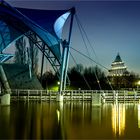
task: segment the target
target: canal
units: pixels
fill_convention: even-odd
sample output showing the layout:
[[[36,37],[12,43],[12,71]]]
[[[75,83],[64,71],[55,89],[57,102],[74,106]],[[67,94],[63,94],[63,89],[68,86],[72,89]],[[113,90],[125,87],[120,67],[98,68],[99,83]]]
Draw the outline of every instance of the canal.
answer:
[[[54,102],[12,102],[10,106],[0,106],[0,139],[120,139],[140,139],[140,104],[106,104],[99,106],[94,106],[89,102],[69,102],[61,104]]]

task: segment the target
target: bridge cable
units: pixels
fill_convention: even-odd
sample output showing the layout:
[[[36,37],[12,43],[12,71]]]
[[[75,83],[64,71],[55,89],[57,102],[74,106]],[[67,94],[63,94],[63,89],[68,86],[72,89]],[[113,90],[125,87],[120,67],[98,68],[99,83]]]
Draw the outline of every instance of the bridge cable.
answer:
[[[86,48],[88,56],[90,57],[88,58],[91,58],[87,45],[82,31],[81,25],[77,19],[76,20],[77,24],[81,34],[82,39]],[[96,71],[94,71],[94,74],[98,85],[100,90],[102,90],[99,79],[97,75]],[[91,59],[90,61],[92,62]],[[77,16],[76,15],[76,17],[77,17]]]
[[[88,37],[86,32],[83,27],[77,15],[77,13],[75,16],[78,23],[79,23],[80,27],[82,30],[89,44],[89,45],[91,48],[94,54],[98,61],[99,61],[94,48],[93,47]]]
[[[76,13],[75,18],[76,16],[76,20],[79,25],[82,31],[80,31],[80,32],[84,31],[83,32],[86,38],[88,43],[89,43],[89,45],[93,52],[97,60],[97,63],[99,63],[99,60],[97,56],[94,48],[93,47],[93,46],[90,41],[85,30],[84,29]],[[113,91],[113,88],[110,81],[109,80],[107,76],[105,76],[107,80],[107,81],[109,84],[109,85]],[[82,38],[83,38],[83,37],[82,36]]]
[[[88,56],[84,54],[78,50],[72,47],[70,47],[70,48],[79,54],[90,60],[96,64],[102,67],[107,70],[110,70],[108,68],[94,60]]]

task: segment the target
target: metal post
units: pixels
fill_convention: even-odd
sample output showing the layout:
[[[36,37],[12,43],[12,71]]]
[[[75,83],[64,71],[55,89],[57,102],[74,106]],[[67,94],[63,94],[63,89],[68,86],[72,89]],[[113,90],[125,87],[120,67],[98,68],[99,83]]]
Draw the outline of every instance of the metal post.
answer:
[[[84,100],[84,93],[82,92],[83,97],[82,95],[83,100],[82,98],[83,102]]]
[[[64,40],[62,44],[63,48],[62,57],[61,72],[60,79],[60,87],[59,91],[60,95],[63,89],[64,81],[64,74],[66,71],[65,70],[66,56],[66,47],[65,43],[66,45],[66,40]]]
[[[71,102],[73,99],[73,91],[71,91]]]
[[[19,89],[18,91],[18,101],[19,99]]]
[[[42,91],[41,89],[40,96],[40,101],[42,101]]]
[[[27,49],[28,61],[29,73],[30,80],[32,77],[32,63],[30,53],[30,51],[28,47]]]
[[[69,56],[70,46],[69,48],[71,37],[72,31],[73,21],[75,12],[75,8],[72,8],[71,11],[72,15],[71,16],[70,26],[69,33],[68,42],[65,44],[66,48],[66,62],[65,67],[64,80],[64,89],[63,87],[64,91],[66,87],[66,83],[67,73],[69,60]]]
[[[47,96],[48,92],[46,89],[45,94],[46,92],[45,96],[45,100],[47,100]]]
[[[49,99],[51,102],[51,92],[49,92]]]
[[[124,91],[124,103],[125,101],[125,89]]]
[[[69,49],[69,45],[66,41],[65,47],[66,51],[66,57],[65,68],[64,77],[63,90],[65,90],[66,86],[67,73],[68,69],[69,57],[69,53],[70,47]]]
[[[44,58],[45,54],[44,56],[45,50],[45,44],[43,42],[43,50],[42,57],[41,70],[41,82],[42,80],[43,71],[44,63]]]
[[[30,91],[28,89],[28,102],[29,100],[29,93]]]

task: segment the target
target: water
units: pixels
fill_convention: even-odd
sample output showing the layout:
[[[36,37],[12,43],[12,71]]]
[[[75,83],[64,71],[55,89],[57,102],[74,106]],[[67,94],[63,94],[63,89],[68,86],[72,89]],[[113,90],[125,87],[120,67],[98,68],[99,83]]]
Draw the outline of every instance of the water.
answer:
[[[123,139],[140,139],[140,104],[105,104],[101,106],[94,106],[89,102],[73,102],[63,103],[63,105],[58,104],[54,102],[49,103],[45,102],[40,103],[38,102],[18,102],[20,103],[14,102],[16,103],[11,103],[11,106],[7,107],[0,106],[0,139],[116,139],[120,138]]]

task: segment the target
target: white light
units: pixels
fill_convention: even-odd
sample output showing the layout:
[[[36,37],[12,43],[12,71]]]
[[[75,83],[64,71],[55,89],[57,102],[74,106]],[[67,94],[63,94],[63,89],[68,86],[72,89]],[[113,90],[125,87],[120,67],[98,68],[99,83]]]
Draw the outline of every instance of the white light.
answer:
[[[140,79],[137,84],[140,85]]]

